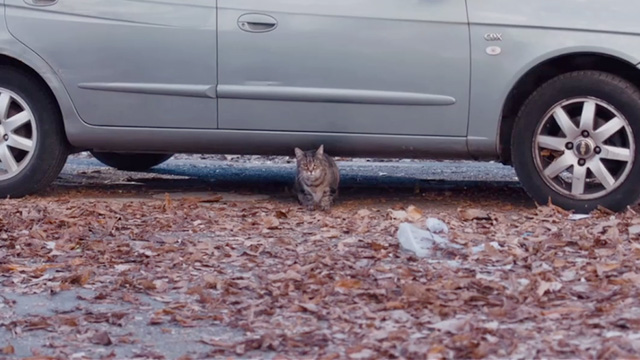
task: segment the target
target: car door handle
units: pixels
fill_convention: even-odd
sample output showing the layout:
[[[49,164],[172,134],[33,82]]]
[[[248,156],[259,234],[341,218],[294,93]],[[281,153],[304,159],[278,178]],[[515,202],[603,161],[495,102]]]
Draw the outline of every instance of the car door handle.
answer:
[[[278,23],[276,19],[271,16],[263,14],[252,13],[250,14],[245,14],[239,17],[238,21],[238,25],[240,29],[247,32],[258,33],[268,32],[273,30],[277,27]]]
[[[34,6],[50,6],[55,4],[59,1],[57,0],[24,0],[25,3]]]

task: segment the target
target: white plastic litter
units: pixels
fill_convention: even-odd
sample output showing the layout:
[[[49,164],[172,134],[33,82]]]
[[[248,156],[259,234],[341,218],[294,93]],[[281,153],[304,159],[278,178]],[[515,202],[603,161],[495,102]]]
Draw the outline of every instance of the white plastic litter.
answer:
[[[572,220],[575,221],[590,218],[590,215],[586,214],[572,214],[569,216],[569,220]]]
[[[434,218],[427,218],[426,223],[427,229],[433,233],[441,233],[448,234],[449,232],[448,226],[442,221],[438,219]]]
[[[413,225],[408,223],[401,223],[397,234],[401,247],[416,254],[419,257],[431,257],[435,245],[452,248],[461,249],[462,245],[453,244],[446,239],[429,231],[420,229]]]
[[[472,248],[472,253],[475,254],[476,254],[480,252],[485,251],[485,246],[486,245],[482,244]],[[495,242],[490,242],[490,245],[497,250],[503,250],[503,248],[498,243],[494,241]]]

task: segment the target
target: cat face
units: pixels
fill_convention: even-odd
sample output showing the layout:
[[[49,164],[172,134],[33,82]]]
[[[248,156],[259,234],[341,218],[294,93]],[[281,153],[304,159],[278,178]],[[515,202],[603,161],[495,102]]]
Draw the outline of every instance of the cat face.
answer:
[[[319,149],[315,151],[303,151],[298,148],[295,148],[296,157],[297,163],[298,168],[304,178],[311,180],[321,177],[324,170],[323,163],[323,146],[321,145]]]

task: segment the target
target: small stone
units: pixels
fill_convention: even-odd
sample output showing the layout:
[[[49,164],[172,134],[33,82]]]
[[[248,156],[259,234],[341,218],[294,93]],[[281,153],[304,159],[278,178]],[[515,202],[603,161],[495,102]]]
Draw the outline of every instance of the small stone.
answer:
[[[403,310],[395,310],[390,313],[390,318],[396,322],[399,323],[405,323],[410,321],[414,319],[410,314]]]
[[[107,346],[112,345],[112,341],[109,335],[106,331],[100,331],[95,334],[90,338],[90,342],[97,345]]]
[[[495,331],[499,328],[499,324],[500,325],[498,321],[491,321],[493,322],[488,322],[483,324],[482,327],[483,327],[490,330]]]
[[[438,323],[430,325],[428,327],[455,334],[462,332],[469,322],[469,319],[464,317],[460,318],[454,318],[442,321]]]
[[[371,211],[370,211],[366,209],[362,209],[357,212],[358,217],[359,216],[362,217],[366,217],[370,215],[371,215]]]

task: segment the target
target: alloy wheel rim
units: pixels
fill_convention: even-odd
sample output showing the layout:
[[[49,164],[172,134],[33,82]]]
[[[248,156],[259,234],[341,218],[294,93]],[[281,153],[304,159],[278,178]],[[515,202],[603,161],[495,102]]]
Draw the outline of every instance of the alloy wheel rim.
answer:
[[[7,89],[0,88],[0,180],[6,180],[12,178],[20,173],[27,165],[31,159],[35,150],[38,137],[37,128],[33,114],[31,110],[23,99],[15,93]]]
[[[533,151],[536,167],[543,180],[555,191],[568,197],[579,200],[589,200],[604,197],[619,187],[627,179],[635,160],[635,142],[632,130],[627,119],[615,108],[603,100],[591,97],[580,97],[565,100],[555,105],[546,113],[536,131]]]

